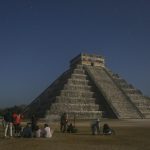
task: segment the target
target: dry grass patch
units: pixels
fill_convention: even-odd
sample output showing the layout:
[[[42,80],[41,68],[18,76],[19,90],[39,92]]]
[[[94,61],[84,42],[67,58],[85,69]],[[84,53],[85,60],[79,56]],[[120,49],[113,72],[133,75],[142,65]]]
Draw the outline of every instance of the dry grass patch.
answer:
[[[59,130],[58,124],[55,132],[52,138],[50,139],[39,138],[39,139],[34,138],[30,139],[19,138],[9,139],[5,139],[1,138],[0,141],[0,150],[35,150],[33,149],[40,150],[51,150],[49,149],[56,150],[107,150],[150,150],[150,141],[149,143],[150,135],[150,126],[123,126],[119,126],[118,121],[116,126],[116,123],[112,128],[116,131],[116,135],[108,136],[100,135],[92,136],[90,130],[89,125],[85,123],[81,125],[77,124],[78,129],[78,133],[74,134],[64,133],[60,133]]]

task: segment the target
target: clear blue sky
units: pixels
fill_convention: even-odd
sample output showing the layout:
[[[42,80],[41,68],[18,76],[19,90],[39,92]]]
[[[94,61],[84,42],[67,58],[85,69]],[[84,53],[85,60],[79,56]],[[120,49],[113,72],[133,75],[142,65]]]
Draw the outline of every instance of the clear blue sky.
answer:
[[[150,12],[150,0],[0,0],[0,107],[4,107],[30,103],[35,98],[57,78],[62,73],[69,68],[69,61],[81,52],[93,53],[103,55],[106,59],[106,65],[114,72],[119,74],[130,83],[140,90],[146,95],[150,95]]]

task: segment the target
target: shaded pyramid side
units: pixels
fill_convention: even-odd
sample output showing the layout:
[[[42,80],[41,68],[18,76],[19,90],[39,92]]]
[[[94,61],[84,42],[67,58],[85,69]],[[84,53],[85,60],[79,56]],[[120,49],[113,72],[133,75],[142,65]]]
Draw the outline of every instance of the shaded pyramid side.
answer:
[[[25,116],[30,117],[34,114],[36,114],[37,117],[41,117],[41,118],[45,117],[46,111],[49,110],[50,107],[53,102],[55,101],[55,98],[58,94],[59,96],[60,91],[63,87],[64,85],[67,81],[67,80],[71,75],[71,70],[68,70],[66,71],[61,75],[46,89],[25,108],[24,113]]]

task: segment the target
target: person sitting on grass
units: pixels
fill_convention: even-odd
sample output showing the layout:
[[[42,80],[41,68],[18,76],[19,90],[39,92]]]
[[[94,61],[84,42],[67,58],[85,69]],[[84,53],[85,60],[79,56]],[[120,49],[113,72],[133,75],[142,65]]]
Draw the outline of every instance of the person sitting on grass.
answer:
[[[76,133],[77,131],[77,130],[72,124],[71,122],[67,127],[67,132],[70,133]]]
[[[44,124],[44,128],[42,132],[41,133],[41,137],[50,138],[52,137],[53,131],[54,130],[51,130],[49,126],[47,125],[49,124]]]
[[[41,136],[41,130],[38,125],[37,125],[35,129],[35,136],[36,138],[40,138]]]
[[[25,138],[32,138],[32,131],[31,124],[29,123],[27,123],[26,127],[23,128],[22,136]]]
[[[110,128],[108,124],[104,124],[103,127],[103,134],[105,135],[109,135],[114,134],[114,131]]]

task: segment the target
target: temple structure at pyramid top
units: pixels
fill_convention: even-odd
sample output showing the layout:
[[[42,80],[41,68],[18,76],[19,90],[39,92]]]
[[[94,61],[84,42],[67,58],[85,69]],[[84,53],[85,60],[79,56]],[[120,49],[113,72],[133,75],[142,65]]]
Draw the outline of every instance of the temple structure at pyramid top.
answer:
[[[103,57],[99,55],[89,54],[82,53],[80,54],[74,58],[70,61],[70,66],[72,67],[80,64],[81,65],[85,65],[93,66],[97,67],[95,66],[100,67],[105,67],[105,62]]]
[[[79,119],[93,119],[102,117],[105,118],[131,119],[134,118],[139,119],[150,118],[150,98],[143,95],[142,92],[117,74],[113,72],[105,66],[105,61],[104,57],[98,55],[94,55],[81,53],[70,61],[70,68],[61,75],[46,89],[26,108],[26,115],[31,116],[34,112],[38,117],[59,116],[65,112],[69,115],[70,119],[75,116]]]

